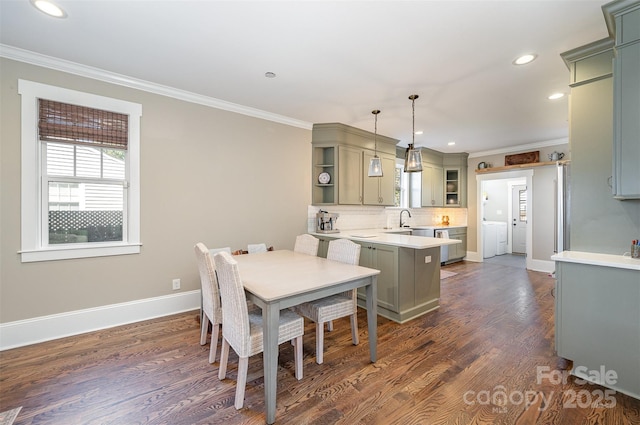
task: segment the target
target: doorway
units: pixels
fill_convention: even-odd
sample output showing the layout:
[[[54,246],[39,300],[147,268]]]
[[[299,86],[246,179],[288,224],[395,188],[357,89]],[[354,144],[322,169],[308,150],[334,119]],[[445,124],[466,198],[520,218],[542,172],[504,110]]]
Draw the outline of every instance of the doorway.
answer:
[[[531,204],[533,196],[533,188],[532,184],[533,170],[520,170],[477,175],[477,250],[479,258],[483,261],[523,265],[528,269],[532,269],[532,240],[531,236],[533,223],[531,211]],[[493,229],[496,225],[506,229],[507,236],[506,249],[498,248],[496,254],[501,251],[504,255],[491,255],[494,253],[485,250],[493,250],[493,243],[490,238],[488,244],[486,237],[493,238]]]

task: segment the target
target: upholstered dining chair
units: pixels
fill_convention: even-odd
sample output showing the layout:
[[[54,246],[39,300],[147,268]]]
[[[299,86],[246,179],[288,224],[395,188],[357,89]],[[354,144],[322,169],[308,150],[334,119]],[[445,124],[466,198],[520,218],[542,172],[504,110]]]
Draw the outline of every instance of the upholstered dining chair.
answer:
[[[249,254],[256,253],[267,252],[267,247],[265,243],[259,243],[257,244],[248,244],[247,249],[247,250]]]
[[[353,345],[358,345],[359,341],[357,318],[357,293],[355,289],[347,292],[334,295],[317,300],[304,303],[291,308],[297,313],[308,318],[316,323],[316,363],[323,364],[324,328],[324,324],[343,317],[350,316],[351,321]],[[344,263],[358,265],[359,261],[361,246],[347,239],[337,239],[329,242],[327,255],[327,259]]]
[[[294,252],[296,252],[314,256],[317,256],[319,245],[319,239],[311,235],[307,234],[301,234],[296,237],[294,248]]]
[[[239,357],[235,400],[235,408],[239,409],[243,407],[248,365],[248,357],[263,352],[263,337],[262,314],[259,310],[249,311],[247,307],[246,297],[238,268],[238,262],[226,253],[219,253],[214,256],[214,262],[216,267],[222,302],[223,325],[222,330],[223,338],[219,371],[219,379],[225,379],[230,345]],[[291,340],[294,346],[295,370],[296,379],[300,380],[303,376],[303,347],[304,319],[288,309],[280,310],[280,316],[278,334],[278,345]]]
[[[219,330],[222,323],[222,316],[220,296],[214,263],[211,255],[211,251],[202,243],[197,243],[194,248],[198,264],[201,284],[201,328],[200,345],[206,344],[209,323],[212,323],[212,332],[209,356],[209,363],[215,362],[218,340]]]

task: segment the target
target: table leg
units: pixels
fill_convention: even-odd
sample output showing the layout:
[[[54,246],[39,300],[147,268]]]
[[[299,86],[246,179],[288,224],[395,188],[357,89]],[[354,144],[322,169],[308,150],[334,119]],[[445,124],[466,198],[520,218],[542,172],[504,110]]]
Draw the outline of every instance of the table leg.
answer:
[[[366,286],[366,295],[367,317],[368,331],[370,351],[370,357],[372,362],[376,362],[377,358],[377,275],[371,277],[371,283]]]
[[[279,304],[267,304],[263,310],[263,327],[264,337],[263,341],[264,347],[263,357],[264,369],[265,400],[266,416],[266,424],[272,424],[275,422],[276,406],[277,380],[278,354],[278,334],[279,312],[280,314]]]

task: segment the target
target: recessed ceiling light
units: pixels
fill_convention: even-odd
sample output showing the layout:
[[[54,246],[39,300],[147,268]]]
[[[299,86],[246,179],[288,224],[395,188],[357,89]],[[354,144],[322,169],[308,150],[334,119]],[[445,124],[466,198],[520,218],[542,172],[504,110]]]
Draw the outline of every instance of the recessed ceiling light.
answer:
[[[452,142],[448,142],[448,146],[452,146],[456,144],[456,142],[454,141],[450,141]]]
[[[265,75],[265,77],[270,78],[275,78],[276,76],[277,75],[273,72],[266,72]]]
[[[536,59],[537,55],[533,54],[526,54],[519,57],[513,61],[514,66],[515,65],[522,65],[527,64],[531,62]]]
[[[416,130],[415,135],[422,135],[423,133],[423,131],[417,131]]]
[[[554,100],[559,99],[563,97],[564,97],[564,93],[555,93],[548,96],[549,101],[550,100]]]
[[[50,16],[60,18],[64,18],[67,16],[63,9],[62,9],[54,3],[50,1],[46,0],[31,0],[31,2],[37,9],[46,14]]]

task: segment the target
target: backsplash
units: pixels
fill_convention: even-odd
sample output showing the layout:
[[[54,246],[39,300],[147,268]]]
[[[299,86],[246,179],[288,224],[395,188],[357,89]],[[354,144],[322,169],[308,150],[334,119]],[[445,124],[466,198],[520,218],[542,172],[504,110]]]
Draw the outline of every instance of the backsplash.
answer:
[[[369,229],[390,227],[399,228],[399,218],[402,208],[384,208],[373,206],[352,206],[338,205],[318,207],[310,205],[308,209],[308,231],[315,231],[315,223],[316,213],[321,209],[328,212],[340,214],[336,226],[339,230]],[[421,226],[440,225],[442,221],[442,216],[447,215],[449,219],[449,226],[467,226],[467,208],[410,208],[411,218],[405,213],[403,217],[405,224],[412,226]]]

